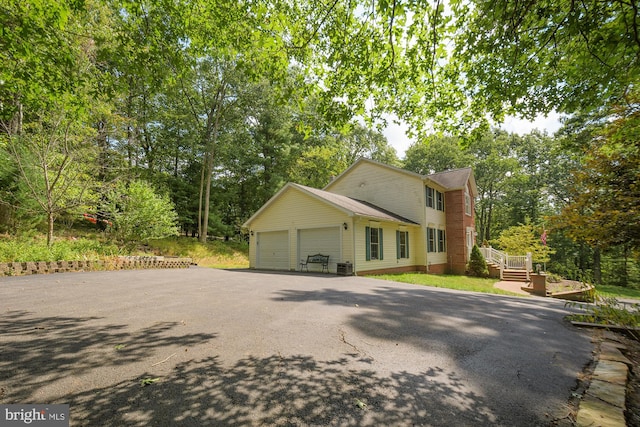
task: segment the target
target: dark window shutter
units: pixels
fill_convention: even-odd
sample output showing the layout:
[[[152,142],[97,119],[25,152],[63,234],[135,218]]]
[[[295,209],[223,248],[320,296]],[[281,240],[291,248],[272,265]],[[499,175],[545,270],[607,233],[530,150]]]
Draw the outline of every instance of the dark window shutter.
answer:
[[[407,230],[406,235],[405,243],[406,249],[406,257],[409,258],[409,233]]]
[[[369,261],[371,260],[370,245],[370,227],[366,226],[365,229],[366,237],[365,235],[366,243],[366,260]]]
[[[384,259],[383,252],[383,229],[381,228],[377,230],[379,230],[379,259],[382,260]]]

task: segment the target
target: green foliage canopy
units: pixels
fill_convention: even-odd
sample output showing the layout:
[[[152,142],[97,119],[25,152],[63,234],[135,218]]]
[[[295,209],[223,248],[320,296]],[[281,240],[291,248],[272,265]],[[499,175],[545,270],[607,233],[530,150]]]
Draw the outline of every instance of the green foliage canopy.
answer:
[[[107,192],[101,209],[112,223],[114,236],[126,242],[143,242],[149,239],[160,238],[178,234],[177,224],[177,217],[172,204],[168,197],[156,194],[152,186],[143,181],[135,180],[129,183],[121,183],[115,188]]]
[[[579,241],[585,241],[592,247],[605,249],[615,246],[622,245],[630,249],[640,249],[640,112],[626,107],[617,110],[618,114],[612,122],[595,131],[590,142],[585,148],[585,154],[579,169],[573,171],[573,184],[571,188],[571,201],[564,208],[558,219],[558,227],[566,229],[571,237]]]
[[[548,246],[543,244],[541,240],[542,228],[529,223],[525,223],[517,226],[513,226],[503,231],[499,237],[491,241],[492,245],[509,254],[518,255],[525,254],[531,252],[534,263],[545,263],[550,261],[550,255],[555,252]]]

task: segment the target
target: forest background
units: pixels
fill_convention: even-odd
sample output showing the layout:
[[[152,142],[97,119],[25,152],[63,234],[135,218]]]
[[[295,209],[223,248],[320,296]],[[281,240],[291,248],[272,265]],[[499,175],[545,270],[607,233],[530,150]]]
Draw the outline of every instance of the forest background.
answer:
[[[183,0],[0,0],[0,232],[8,239],[44,232],[50,245],[58,230],[71,229],[89,218],[111,238],[120,242],[143,242],[151,238],[179,233],[206,241],[211,235],[241,239],[241,224],[288,181],[321,188],[361,156],[422,173],[472,166],[480,192],[476,207],[478,240],[511,251],[531,250],[547,269],[568,278],[640,287],[640,107],[638,85],[640,78],[640,13],[634,0],[592,1],[376,0],[225,1]],[[510,115],[527,119],[554,111],[563,114],[563,126],[554,136],[536,131],[520,136],[490,127]],[[401,160],[380,132],[390,114],[408,124],[414,142]]]

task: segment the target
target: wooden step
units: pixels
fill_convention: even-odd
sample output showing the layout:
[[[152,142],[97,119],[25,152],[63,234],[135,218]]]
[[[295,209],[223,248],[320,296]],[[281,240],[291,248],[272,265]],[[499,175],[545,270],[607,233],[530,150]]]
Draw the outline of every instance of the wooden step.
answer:
[[[513,270],[505,269],[502,274],[502,280],[508,281],[527,282],[527,272],[524,270]]]

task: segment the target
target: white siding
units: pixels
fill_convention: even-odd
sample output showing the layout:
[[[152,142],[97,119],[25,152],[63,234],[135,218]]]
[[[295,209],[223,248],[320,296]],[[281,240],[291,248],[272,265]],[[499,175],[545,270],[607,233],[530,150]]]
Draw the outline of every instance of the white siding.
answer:
[[[364,200],[418,223],[424,223],[424,209],[425,203],[424,186],[422,180],[418,177],[380,165],[365,162],[360,164],[326,188],[330,192],[347,196],[360,200]]]
[[[448,261],[448,257],[447,252],[427,252],[427,247],[428,243],[427,238],[427,228],[430,228],[438,230],[446,230],[446,211],[448,208],[445,203],[445,212],[433,208],[427,207],[425,202],[425,215],[426,219],[425,228],[422,230],[425,237],[425,241],[424,249],[426,254],[427,266],[428,271],[430,265],[435,265],[446,264]],[[444,193],[444,189],[433,183],[429,183],[430,187],[436,190]],[[448,241],[450,237],[447,234],[446,239],[448,248]],[[437,233],[436,235],[436,248],[437,246]]]
[[[258,250],[257,239],[258,233],[287,230],[288,234],[289,254],[289,263],[286,269],[291,270],[298,270],[300,259],[298,244],[298,230],[325,228],[331,227],[334,231],[342,228],[339,239],[338,245],[342,245],[341,259],[330,259],[331,263],[348,261],[353,263],[353,250],[352,219],[343,211],[313,197],[294,187],[291,187],[270,203],[264,211],[251,222],[250,229],[254,234],[250,239],[250,267],[255,268],[265,268],[258,266]],[[348,229],[344,230],[343,223],[347,224]]]
[[[257,267],[261,269],[289,270],[289,232],[285,230],[283,231],[261,232],[257,233]]]
[[[424,240],[421,227],[417,226],[412,226],[401,228],[409,233],[409,258],[401,259],[397,259],[396,246],[396,233],[400,228],[398,224],[392,223],[377,223],[362,219],[356,222],[355,252],[357,261],[355,267],[355,272],[362,272],[381,269],[389,269],[401,267],[420,265],[424,265],[424,253],[423,246]],[[383,259],[366,261],[366,227],[375,227],[383,229]]]
[[[299,243],[298,247],[299,259],[306,260],[307,256],[316,254],[329,255],[329,272],[337,273],[337,263],[341,261],[342,257],[341,250],[341,227],[326,227],[324,228],[302,229],[298,231],[299,235],[298,241]],[[322,266],[317,264],[308,264],[308,271],[322,271]]]

